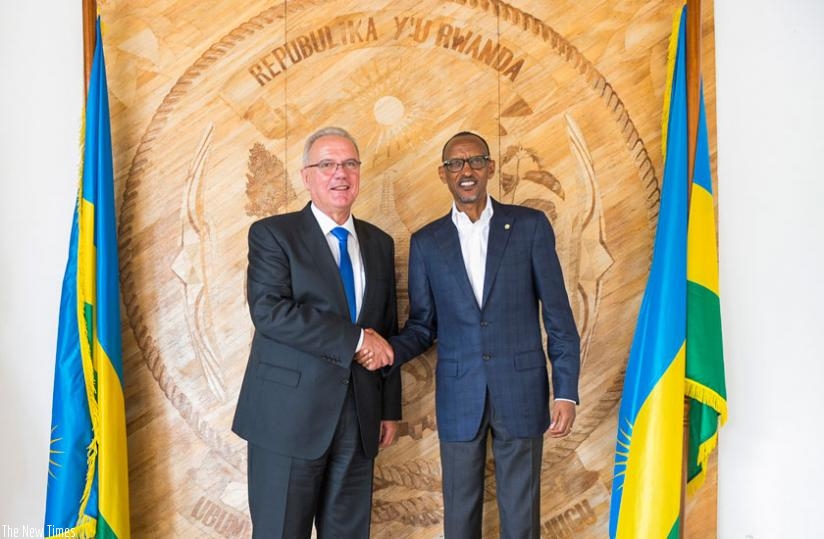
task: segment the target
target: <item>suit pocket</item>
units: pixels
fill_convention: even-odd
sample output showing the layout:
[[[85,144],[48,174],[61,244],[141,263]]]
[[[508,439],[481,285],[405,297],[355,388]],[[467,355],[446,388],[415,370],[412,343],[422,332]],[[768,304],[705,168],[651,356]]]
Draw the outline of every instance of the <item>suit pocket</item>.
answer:
[[[458,375],[458,362],[454,360],[447,360],[438,358],[436,368],[436,372],[438,376],[457,377]]]
[[[516,370],[521,371],[545,367],[546,361],[543,350],[538,351],[531,351],[518,354],[514,358],[514,365]]]
[[[301,373],[297,371],[276,366],[265,363],[258,363],[256,374],[258,378],[268,381],[291,387],[297,387],[300,379]]]

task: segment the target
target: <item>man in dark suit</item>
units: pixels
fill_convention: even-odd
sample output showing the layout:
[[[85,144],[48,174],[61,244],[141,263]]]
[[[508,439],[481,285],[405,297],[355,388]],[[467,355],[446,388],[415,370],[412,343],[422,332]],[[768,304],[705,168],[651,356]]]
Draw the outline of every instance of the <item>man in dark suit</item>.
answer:
[[[437,338],[436,407],[443,477],[445,538],[480,538],[487,436],[491,434],[502,538],[539,538],[540,482],[543,436],[548,429],[551,437],[567,436],[573,425],[578,397],[579,339],[554,246],[554,233],[544,213],[529,208],[500,204],[487,195],[487,182],[496,170],[485,139],[464,131],[452,137],[444,146],[439,174],[454,198],[453,211],[412,234],[409,261],[410,316],[402,334],[390,339],[395,352],[393,373],[399,365],[425,351]],[[552,373],[554,401],[550,416],[546,356],[543,349],[539,316],[542,312]]]
[[[356,350],[379,365],[391,364],[391,350],[380,335],[389,336],[397,332],[393,239],[375,226],[353,218],[350,210],[358,195],[360,179],[359,152],[353,137],[340,128],[324,128],[309,137],[304,148],[302,178],[312,200],[302,211],[264,218],[250,226],[247,283],[248,302],[255,331],[232,429],[248,442],[248,491],[254,538],[310,538],[313,521],[320,539],[369,538],[373,466],[378,449],[393,443],[401,413],[400,373],[384,377],[352,361]]]

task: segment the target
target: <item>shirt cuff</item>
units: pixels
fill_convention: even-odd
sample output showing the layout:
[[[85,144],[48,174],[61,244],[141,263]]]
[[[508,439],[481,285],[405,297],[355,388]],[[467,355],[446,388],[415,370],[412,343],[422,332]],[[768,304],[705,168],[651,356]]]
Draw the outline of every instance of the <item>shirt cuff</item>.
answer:
[[[359,352],[362,347],[364,339],[364,331],[362,328],[360,331],[360,335],[356,348],[355,353]]]
[[[557,403],[557,401],[564,401],[569,402],[576,403],[575,401],[571,399],[561,398],[556,398],[554,399]]]

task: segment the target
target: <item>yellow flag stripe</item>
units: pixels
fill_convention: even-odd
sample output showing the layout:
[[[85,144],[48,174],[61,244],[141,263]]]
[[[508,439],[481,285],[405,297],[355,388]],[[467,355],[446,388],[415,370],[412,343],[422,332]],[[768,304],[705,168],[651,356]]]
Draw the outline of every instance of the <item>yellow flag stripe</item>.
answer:
[[[95,305],[96,251],[94,240],[95,206],[87,200],[81,197],[80,200],[78,222],[78,281],[79,303]]]
[[[715,231],[715,220],[712,194],[698,184],[693,184],[689,213],[688,238],[687,279],[706,288],[719,296],[718,260],[717,245]]]
[[[683,426],[683,401],[685,358],[685,348],[683,343],[676,356],[646,400],[640,410],[633,428],[619,517],[616,537],[632,539],[642,537],[666,537],[679,517],[682,461]],[[655,511],[649,511],[650,493],[655,493]]]
[[[100,515],[104,518],[119,539],[129,539],[129,521],[127,442],[124,397],[120,379],[109,358],[99,342],[95,342],[97,356],[100,360],[98,375],[98,395],[101,428],[98,436],[99,450],[99,503]]]

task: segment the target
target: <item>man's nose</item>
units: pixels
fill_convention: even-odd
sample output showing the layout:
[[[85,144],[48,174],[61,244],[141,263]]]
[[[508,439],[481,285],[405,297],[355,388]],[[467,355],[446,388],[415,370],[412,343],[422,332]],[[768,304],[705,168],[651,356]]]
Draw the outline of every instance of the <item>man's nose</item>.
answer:
[[[345,176],[344,164],[336,162],[334,170],[332,172],[332,176],[337,177]]]

